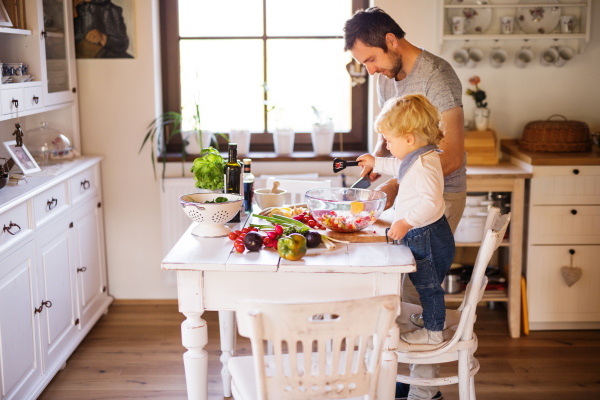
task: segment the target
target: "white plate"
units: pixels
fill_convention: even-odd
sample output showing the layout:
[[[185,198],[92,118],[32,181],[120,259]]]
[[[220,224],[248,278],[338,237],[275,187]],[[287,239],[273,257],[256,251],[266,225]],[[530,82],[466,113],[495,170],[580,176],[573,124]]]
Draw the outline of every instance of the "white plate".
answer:
[[[9,77],[10,76],[5,76],[3,77],[2,78],[2,83],[6,83],[8,81]]]
[[[452,8],[448,9],[447,15],[450,25],[452,25],[452,17],[463,16],[466,18],[465,23],[465,27],[464,34],[480,34],[485,32],[489,26],[492,19],[492,8],[469,8],[468,5],[484,5],[489,3],[485,0],[452,0],[451,5],[465,5],[465,8]]]
[[[36,77],[31,76],[24,81],[27,82],[34,81],[32,80]]]
[[[528,34],[549,34],[558,26],[562,12],[561,7],[555,6],[550,7],[519,7],[517,10],[516,18],[521,29]],[[519,4],[540,4],[539,0],[521,0]],[[559,0],[549,0],[548,3],[555,4],[559,4]]]
[[[19,83],[24,82],[31,77],[29,75],[19,76],[14,76],[14,74],[11,78],[13,83]]]

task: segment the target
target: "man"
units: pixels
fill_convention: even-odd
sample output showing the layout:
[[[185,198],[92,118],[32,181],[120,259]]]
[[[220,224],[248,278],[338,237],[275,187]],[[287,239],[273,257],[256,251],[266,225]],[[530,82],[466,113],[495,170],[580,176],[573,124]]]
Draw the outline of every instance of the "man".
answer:
[[[452,67],[444,60],[411,44],[404,38],[405,33],[391,17],[378,7],[373,7],[366,10],[359,10],[345,23],[345,51],[350,51],[354,59],[365,65],[371,75],[379,73],[377,86],[378,92],[378,101],[380,108],[388,99],[406,94],[423,93],[439,110],[445,135],[438,147],[444,152],[440,156],[444,178],[444,186],[445,214],[453,234],[463,213],[466,199],[466,155],[464,151],[464,140],[462,98],[462,86]],[[436,387],[411,387],[407,398],[399,394],[403,388],[400,384],[397,388],[397,398],[420,399],[441,399],[441,394]],[[402,284],[402,301],[420,304],[419,295],[409,278],[405,274]],[[439,375],[439,365],[411,365],[411,376],[427,378]],[[398,184],[395,178],[380,185],[377,189],[387,193],[386,209],[392,206],[398,192]],[[372,155],[379,156],[390,156],[384,139],[381,135]],[[372,182],[380,176],[365,168],[361,176],[368,174]],[[418,321],[419,316],[414,316],[413,320]]]

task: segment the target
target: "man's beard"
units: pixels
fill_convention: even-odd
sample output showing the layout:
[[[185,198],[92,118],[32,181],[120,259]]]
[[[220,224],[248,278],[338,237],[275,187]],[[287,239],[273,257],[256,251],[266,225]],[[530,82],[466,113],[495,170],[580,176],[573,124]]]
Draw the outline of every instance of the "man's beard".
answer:
[[[393,76],[394,78],[398,75],[402,68],[403,67],[402,56],[391,49],[389,49],[388,52],[392,66],[392,68],[388,69]]]

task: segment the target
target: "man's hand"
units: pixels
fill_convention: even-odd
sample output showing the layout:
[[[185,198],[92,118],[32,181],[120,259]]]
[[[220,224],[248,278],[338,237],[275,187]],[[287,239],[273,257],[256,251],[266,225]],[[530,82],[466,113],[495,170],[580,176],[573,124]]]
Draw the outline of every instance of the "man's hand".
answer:
[[[99,44],[103,47],[106,45],[107,41],[107,35],[101,32],[96,29],[92,29],[94,30],[89,31],[86,36],[86,40],[93,44]]]
[[[387,195],[386,204],[384,210],[386,210],[392,207],[394,203],[396,197],[398,193],[399,185],[396,179],[394,178],[382,184],[375,189],[381,191]]]
[[[403,238],[412,227],[412,226],[407,223],[406,223],[404,219],[402,219],[393,223],[389,231],[388,232],[388,237],[394,240],[399,240]]]

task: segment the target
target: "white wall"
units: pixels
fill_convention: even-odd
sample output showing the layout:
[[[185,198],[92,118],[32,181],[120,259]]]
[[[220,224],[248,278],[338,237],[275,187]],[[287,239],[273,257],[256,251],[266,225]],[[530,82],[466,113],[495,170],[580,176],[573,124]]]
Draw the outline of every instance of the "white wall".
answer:
[[[468,78],[477,74],[481,79],[480,88],[486,92],[488,99],[488,107],[491,111],[491,127],[496,130],[499,138],[520,138],[526,123],[535,120],[543,120],[556,113],[565,115],[569,119],[583,121],[589,124],[592,131],[600,131],[600,114],[599,110],[600,98],[600,1],[593,1],[592,32],[591,40],[583,54],[579,54],[563,68],[541,66],[538,61],[541,50],[551,45],[553,40],[534,41],[530,43],[535,56],[534,65],[519,70],[514,64],[514,54],[523,43],[519,41],[504,41],[499,44],[510,54],[506,65],[499,69],[491,68],[489,61],[489,54],[494,43],[490,41],[472,41],[471,46],[481,48],[484,53],[484,61],[474,69],[460,68],[455,69],[463,85],[463,93],[469,86]],[[406,39],[416,45],[438,54],[439,18],[439,0],[375,0],[374,3],[392,16],[407,33]],[[446,42],[439,55],[447,60],[451,60],[452,53],[465,43],[464,42]],[[473,119],[474,102],[471,97],[463,94],[465,119]],[[576,47],[576,41],[569,41],[569,45]],[[378,111],[375,92],[375,111]]]
[[[99,154],[105,156],[102,166],[103,196],[109,287],[110,294],[118,298],[176,298],[175,286],[164,286],[160,264],[162,253],[159,196],[159,182],[154,180],[151,170],[149,147],[137,155],[147,126],[156,116],[156,101],[160,93],[155,90],[155,57],[157,53],[153,45],[153,7],[157,1],[135,1],[136,58],[116,60],[86,59],[77,61],[82,149],[84,154]]]

